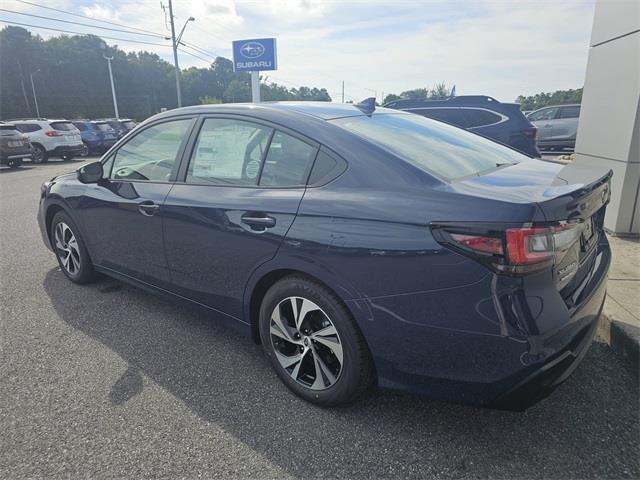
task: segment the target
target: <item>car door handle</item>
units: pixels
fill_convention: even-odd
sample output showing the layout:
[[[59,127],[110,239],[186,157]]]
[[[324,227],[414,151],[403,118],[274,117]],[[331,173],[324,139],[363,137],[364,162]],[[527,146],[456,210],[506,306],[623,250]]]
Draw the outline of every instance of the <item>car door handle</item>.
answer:
[[[141,214],[145,216],[152,216],[159,210],[160,206],[156,204],[151,201],[146,201],[139,204],[138,205],[138,209]]]
[[[249,215],[244,215],[241,217],[241,221],[246,224],[252,227],[252,229],[265,230],[263,229],[275,227],[276,223],[275,218],[266,215],[262,216],[262,215],[251,214]]]

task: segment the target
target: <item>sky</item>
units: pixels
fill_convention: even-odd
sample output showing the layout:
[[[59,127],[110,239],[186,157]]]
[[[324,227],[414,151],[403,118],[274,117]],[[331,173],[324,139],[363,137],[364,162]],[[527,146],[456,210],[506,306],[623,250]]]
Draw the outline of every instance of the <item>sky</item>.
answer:
[[[267,81],[293,87],[303,85],[327,88],[334,101],[341,101],[341,85],[345,83],[345,100],[354,100],[400,92],[444,82],[449,86],[455,85],[457,94],[485,94],[502,101],[514,101],[518,95],[581,87],[584,81],[595,0],[438,1],[434,0],[173,0],[173,8],[178,30],[191,15],[196,19],[186,26],[183,41],[198,48],[184,47],[191,54],[179,52],[180,67],[205,67],[217,55],[231,58],[231,40],[276,37],[278,48],[278,71],[262,72]],[[127,51],[149,50],[172,62],[171,42],[162,38],[169,34],[160,0],[27,0],[3,0],[0,8],[24,14],[0,11],[0,23],[16,22],[116,38],[104,40]],[[125,33],[60,22],[27,15],[35,15],[126,30]],[[41,8],[47,6],[92,18],[117,23],[112,25]],[[24,27],[46,38],[62,34],[56,31]],[[158,36],[128,34],[133,27]]]

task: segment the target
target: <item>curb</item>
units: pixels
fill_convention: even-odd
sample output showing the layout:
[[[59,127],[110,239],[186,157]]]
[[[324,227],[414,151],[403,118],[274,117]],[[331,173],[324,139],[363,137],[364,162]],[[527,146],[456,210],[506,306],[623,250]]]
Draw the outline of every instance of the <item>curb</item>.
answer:
[[[609,333],[610,337],[609,343],[614,352],[620,356],[631,368],[635,375],[638,376],[640,372],[640,328],[615,320],[611,320]]]

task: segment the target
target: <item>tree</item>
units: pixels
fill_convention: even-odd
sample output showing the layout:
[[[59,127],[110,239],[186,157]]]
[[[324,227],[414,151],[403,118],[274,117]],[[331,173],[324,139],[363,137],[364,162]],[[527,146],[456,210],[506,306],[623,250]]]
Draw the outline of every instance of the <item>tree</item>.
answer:
[[[103,39],[95,35],[58,36],[45,40],[23,28],[9,26],[0,30],[0,117],[4,119],[36,116],[29,74],[39,69],[34,78],[40,111],[43,116],[63,118],[92,118],[109,117],[114,115],[107,63],[103,57],[105,53],[113,57],[112,66],[119,111],[122,116],[141,120],[165,108],[176,108],[177,102],[173,65],[153,53],[145,51],[127,53],[115,46],[110,47],[105,52]],[[220,101],[251,102],[250,74],[234,73],[231,60],[218,56],[207,68],[189,68],[182,71],[183,104],[190,105]],[[261,83],[263,100],[308,100],[331,101],[326,89],[306,86],[295,89],[273,84]]]
[[[391,93],[385,96],[383,103],[387,103],[393,101],[405,98],[414,99],[420,98],[437,99],[445,99],[450,97],[451,91],[444,82],[436,84],[431,88],[420,88],[404,91],[398,95]]]
[[[530,96],[526,96],[520,95],[515,101],[520,104],[521,110],[525,111],[538,109],[550,105],[556,105],[581,103],[582,98],[583,88],[577,88],[579,89],[559,90],[552,93],[547,93],[543,92]]]

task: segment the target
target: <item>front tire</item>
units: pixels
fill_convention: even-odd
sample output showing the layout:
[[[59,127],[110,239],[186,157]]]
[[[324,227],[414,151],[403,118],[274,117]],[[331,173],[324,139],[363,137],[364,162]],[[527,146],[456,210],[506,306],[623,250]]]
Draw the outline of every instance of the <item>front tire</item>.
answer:
[[[52,221],[50,235],[52,246],[61,269],[64,274],[73,282],[79,284],[84,284],[93,281],[97,276],[83,240],[79,233],[79,230],[67,213],[61,211],[56,213]]]
[[[324,406],[336,406],[352,403],[374,384],[375,376],[372,359],[363,336],[348,310],[336,295],[320,283],[301,276],[289,276],[279,281],[268,290],[261,305],[259,321],[261,339],[264,351],[277,374],[289,389],[307,401]]]

